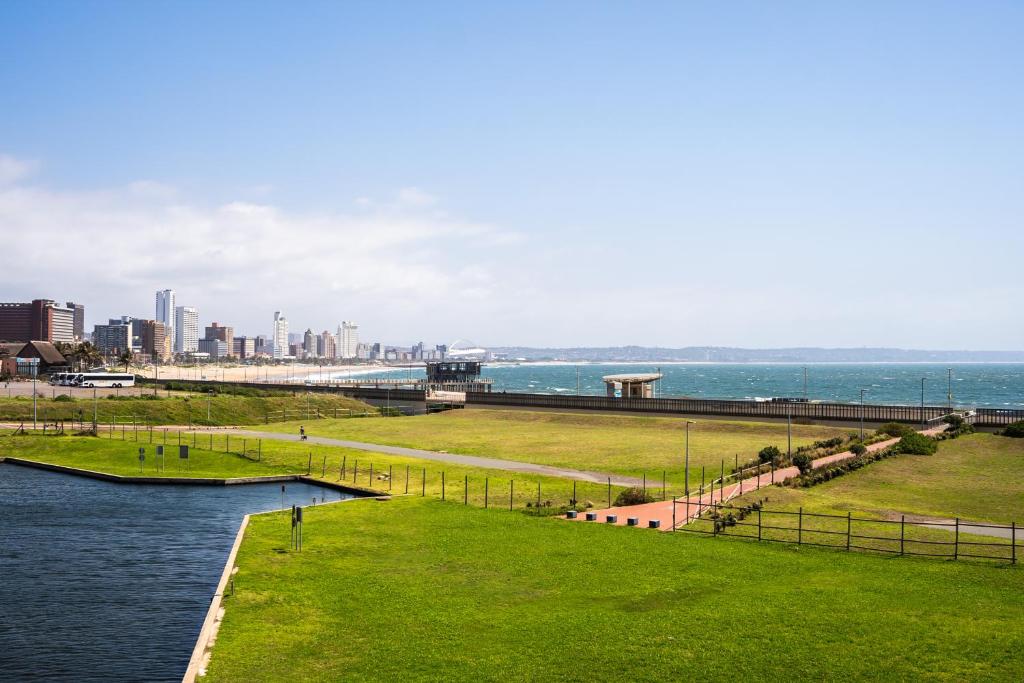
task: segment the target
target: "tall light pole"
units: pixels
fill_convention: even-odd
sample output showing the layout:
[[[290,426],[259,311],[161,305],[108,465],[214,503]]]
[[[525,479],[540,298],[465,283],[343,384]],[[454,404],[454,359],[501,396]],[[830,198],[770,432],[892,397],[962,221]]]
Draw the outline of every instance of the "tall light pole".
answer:
[[[948,375],[947,386],[947,410],[950,414],[952,411],[952,393],[951,386],[952,368],[947,368]]]
[[[926,377],[921,377],[921,384],[921,423],[922,429],[926,425],[925,415],[925,387]]]
[[[696,421],[686,420],[685,425],[685,448],[684,471],[684,485],[685,495],[688,501],[689,497],[688,475],[689,469],[689,426],[696,423],[694,422]]]
[[[94,385],[93,389],[94,393],[94,411],[93,430],[98,436],[98,405],[97,390]]]
[[[806,402],[808,399],[808,388],[807,371],[807,367],[803,365],[803,397]]]
[[[29,363],[32,370],[33,394],[33,430],[36,430],[37,416],[37,405],[36,386],[38,370],[38,359],[32,359],[34,362]]]
[[[577,365],[575,369],[576,371],[576,395],[579,396],[580,394],[580,379],[579,368]]]
[[[860,389],[861,416],[860,425],[860,438],[863,442],[864,434],[864,421],[865,417],[864,412],[864,395],[867,390],[865,389]]]
[[[788,457],[792,458],[792,424],[791,413],[787,413],[787,453]]]

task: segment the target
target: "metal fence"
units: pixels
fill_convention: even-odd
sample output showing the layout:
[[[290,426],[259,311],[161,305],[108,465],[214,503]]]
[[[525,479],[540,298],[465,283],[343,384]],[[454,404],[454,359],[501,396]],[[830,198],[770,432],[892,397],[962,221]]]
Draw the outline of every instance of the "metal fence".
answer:
[[[773,418],[784,418],[845,421],[900,422],[916,424],[942,417],[950,412],[945,406],[912,406],[847,403],[730,400],[718,399],[652,398],[618,398],[599,396],[572,396],[495,392],[466,392],[466,403],[472,405],[510,406],[564,409],[578,409],[635,412]]]
[[[905,556],[916,556],[957,560],[967,558],[1001,561],[1016,564],[1019,530],[1016,522],[1006,525],[973,522],[913,519],[908,521],[905,515],[897,519],[880,519],[806,512],[801,508],[796,511],[768,510],[754,506],[738,506],[716,503],[691,502],[690,506],[698,508],[698,516],[688,524],[680,524],[675,530],[683,532],[742,538],[752,540]],[[675,505],[686,505],[685,501],[674,501]]]

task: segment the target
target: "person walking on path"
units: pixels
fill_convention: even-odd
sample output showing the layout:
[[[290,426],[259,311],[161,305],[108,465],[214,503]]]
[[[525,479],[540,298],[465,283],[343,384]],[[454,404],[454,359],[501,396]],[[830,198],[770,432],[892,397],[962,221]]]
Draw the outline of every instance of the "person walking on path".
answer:
[[[307,438],[307,436],[305,432],[304,426],[300,425],[300,427],[299,431],[301,440],[305,441]]]

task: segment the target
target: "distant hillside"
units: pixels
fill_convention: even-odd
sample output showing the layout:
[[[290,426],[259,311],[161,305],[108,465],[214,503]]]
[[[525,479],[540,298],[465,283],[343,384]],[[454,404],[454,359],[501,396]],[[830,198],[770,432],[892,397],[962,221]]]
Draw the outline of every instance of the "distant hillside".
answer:
[[[514,347],[490,347],[493,353],[507,354],[510,359],[588,361],[692,361],[715,362],[804,362],[813,363],[838,362],[1024,362],[1024,351],[913,350],[890,348],[811,348],[751,349],[724,347],[695,347],[673,348],[629,346],[616,347],[543,348]]]

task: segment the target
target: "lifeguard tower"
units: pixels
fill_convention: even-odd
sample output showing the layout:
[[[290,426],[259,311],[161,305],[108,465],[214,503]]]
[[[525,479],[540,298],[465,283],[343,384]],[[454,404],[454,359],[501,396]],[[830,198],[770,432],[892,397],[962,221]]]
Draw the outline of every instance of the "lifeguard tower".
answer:
[[[606,385],[606,393],[608,397],[635,398],[653,398],[655,393],[655,382],[663,377],[663,373],[618,374],[605,376],[602,378]]]

